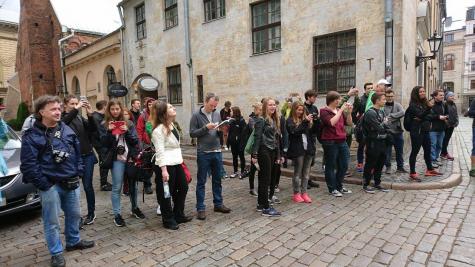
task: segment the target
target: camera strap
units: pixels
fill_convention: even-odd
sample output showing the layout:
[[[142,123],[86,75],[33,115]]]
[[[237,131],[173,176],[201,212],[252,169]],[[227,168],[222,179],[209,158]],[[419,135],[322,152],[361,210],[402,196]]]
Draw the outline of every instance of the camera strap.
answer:
[[[60,142],[64,144],[62,140],[63,129],[59,126],[54,129],[52,133],[48,133],[48,130],[45,131],[46,146],[50,148],[51,153],[53,154],[53,152],[55,149],[53,145],[53,138],[57,138]],[[70,146],[66,145],[67,149],[68,154],[69,153],[71,152],[69,147]]]

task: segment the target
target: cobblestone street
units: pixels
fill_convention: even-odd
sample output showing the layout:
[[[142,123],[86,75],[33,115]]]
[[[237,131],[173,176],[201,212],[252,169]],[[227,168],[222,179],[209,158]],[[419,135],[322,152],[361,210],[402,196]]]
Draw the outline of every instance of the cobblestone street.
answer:
[[[291,202],[291,179],[282,176],[279,196],[283,203],[275,207],[283,213],[282,217],[270,219],[255,212],[256,198],[249,195],[249,185],[247,180],[231,179],[223,181],[224,201],[234,211],[226,216],[212,212],[211,185],[208,181],[206,203],[208,207],[207,221],[194,220],[175,231],[164,230],[160,218],[155,214],[156,200],[154,195],[145,195],[145,203],[138,203],[148,218],[140,220],[131,217],[129,199],[122,196],[122,212],[128,227],[120,228],[114,226],[109,192],[98,191],[98,178],[96,182],[96,222],[82,230],[82,238],[96,240],[96,248],[64,253],[68,266],[271,266],[383,266],[475,266],[475,180],[469,177],[472,120],[463,118],[454,135],[452,142],[462,177],[461,184],[450,189],[397,191],[393,189],[388,193],[365,194],[358,185],[347,185],[354,193],[338,198],[331,197],[324,186],[309,191],[313,204],[295,204]],[[50,260],[43,234],[43,229],[39,210],[0,219],[0,266],[47,266]],[[196,181],[192,181],[188,195],[186,209],[188,214],[194,214]],[[197,173],[194,161],[187,160],[192,174]],[[85,198],[82,194],[82,212],[86,211]],[[232,170],[227,166],[228,174]]]

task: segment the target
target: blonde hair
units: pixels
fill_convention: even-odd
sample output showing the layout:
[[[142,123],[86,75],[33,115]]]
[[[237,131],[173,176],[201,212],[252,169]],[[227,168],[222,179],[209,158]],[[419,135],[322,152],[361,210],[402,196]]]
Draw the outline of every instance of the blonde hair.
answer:
[[[277,131],[280,133],[280,123],[277,106],[275,112],[272,114],[268,114],[267,112],[269,101],[274,101],[274,105],[276,102],[276,100],[270,97],[268,98],[263,99],[262,107],[262,111],[261,115],[263,119],[269,122],[272,120],[273,120]]]
[[[293,121],[296,125],[299,125],[304,119],[308,114],[308,113],[303,103],[304,102],[298,101],[292,103],[289,117],[291,117]],[[301,118],[299,118],[297,114],[297,109],[300,107],[304,108],[303,109],[303,113]]]

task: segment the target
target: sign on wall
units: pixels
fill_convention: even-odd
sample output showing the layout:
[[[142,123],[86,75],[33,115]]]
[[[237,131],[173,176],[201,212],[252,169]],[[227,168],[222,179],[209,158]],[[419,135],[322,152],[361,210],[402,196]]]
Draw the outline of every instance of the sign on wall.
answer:
[[[113,83],[108,86],[108,96],[111,97],[122,97],[128,94],[128,89],[120,84],[121,83]]]
[[[139,87],[144,90],[147,91],[156,91],[158,88],[160,84],[158,80],[150,76],[146,76],[146,77],[141,78],[138,82]]]

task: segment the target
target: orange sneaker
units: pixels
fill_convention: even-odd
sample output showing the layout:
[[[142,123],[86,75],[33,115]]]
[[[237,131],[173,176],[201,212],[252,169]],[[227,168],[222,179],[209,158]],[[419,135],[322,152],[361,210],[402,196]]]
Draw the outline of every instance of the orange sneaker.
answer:
[[[311,203],[312,201],[312,200],[307,193],[302,194],[301,196],[305,203]]]
[[[304,199],[303,199],[301,194],[299,193],[294,193],[293,197],[292,198],[293,201],[297,203],[301,203],[304,202]]]
[[[416,173],[411,173],[410,175],[410,179],[413,181],[417,182],[421,182],[422,181],[419,177],[418,179],[418,174]]]
[[[426,170],[425,175],[426,176],[439,176],[443,174],[439,172],[434,170]]]

